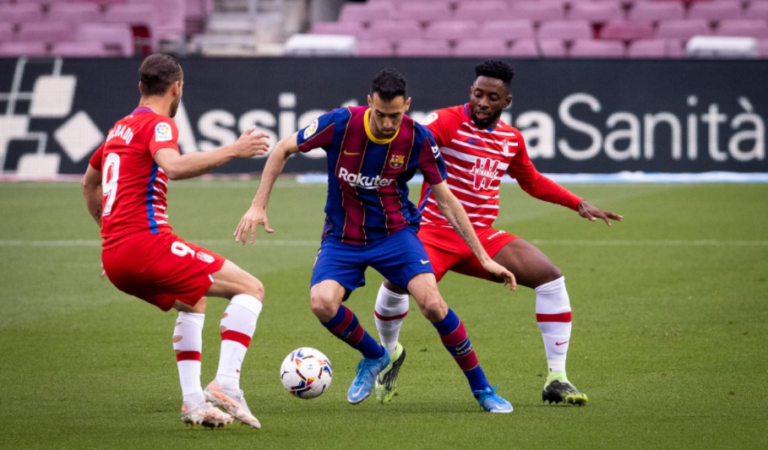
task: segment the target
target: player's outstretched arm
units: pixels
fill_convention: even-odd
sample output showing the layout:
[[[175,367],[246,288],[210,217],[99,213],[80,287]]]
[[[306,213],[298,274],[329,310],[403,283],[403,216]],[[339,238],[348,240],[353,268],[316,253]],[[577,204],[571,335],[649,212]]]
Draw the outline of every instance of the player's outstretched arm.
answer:
[[[181,155],[174,149],[160,149],[155,154],[155,160],[171,180],[176,180],[193,178],[209,172],[234,159],[244,159],[265,154],[269,150],[268,135],[264,133],[252,134],[256,127],[252,127],[244,132],[234,144],[217,149],[210,152],[198,152]]]
[[[85,173],[81,181],[81,185],[87,208],[91,216],[101,228],[102,201],[103,197],[102,192],[102,175],[94,168],[89,164]]]
[[[444,181],[435,185],[431,185],[431,188],[441,212],[471,249],[482,265],[491,275],[504,281],[504,285],[509,285],[511,290],[516,290],[516,280],[514,275],[504,267],[497,263],[489,256],[480,242],[468,217],[462,205],[452,193],[447,185],[447,182]]]
[[[282,172],[290,156],[299,152],[298,139],[298,132],[278,142],[267,161],[255,196],[250,207],[241,219],[234,233],[236,242],[241,242],[244,246],[250,231],[250,243],[253,244],[258,226],[261,223],[269,234],[273,232],[269,225],[266,211],[273,186],[277,178]]]
[[[612,226],[610,219],[621,221],[624,216],[608,211],[602,210],[592,205],[585,200],[581,200],[578,204],[578,212],[580,216],[594,222],[599,218],[603,220],[609,227]]]

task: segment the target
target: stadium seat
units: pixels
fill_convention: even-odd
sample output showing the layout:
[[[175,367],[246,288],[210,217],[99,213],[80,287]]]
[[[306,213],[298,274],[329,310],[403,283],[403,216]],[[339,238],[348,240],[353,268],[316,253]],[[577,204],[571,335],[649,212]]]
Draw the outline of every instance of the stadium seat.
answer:
[[[699,2],[691,4],[688,14],[688,19],[705,19],[711,22],[716,22],[727,19],[738,19],[742,17],[742,5],[740,1],[736,0],[722,0],[711,2]]]
[[[707,19],[691,19],[689,20],[676,20],[660,21],[657,31],[656,37],[662,39],[688,39],[697,35],[711,35],[712,32]]]
[[[549,21],[541,23],[538,32],[539,39],[556,39],[570,41],[580,39],[590,39],[593,37],[592,26],[586,21],[561,21]]]
[[[360,38],[366,33],[366,31],[362,23],[358,22],[315,22],[310,30],[310,34],[336,35],[350,35]]]
[[[626,55],[631,58],[678,58],[684,56],[684,50],[681,42],[676,40],[648,39],[631,42]]]
[[[566,51],[564,43],[559,40],[544,40],[538,41],[534,39],[523,39],[516,42],[510,47],[509,56],[524,57],[566,57]]]
[[[49,43],[67,41],[72,41],[76,36],[71,24],[60,22],[31,22],[20,25],[17,35],[17,42],[42,42]]]
[[[42,42],[0,42],[0,56],[16,57],[19,56],[40,57],[47,56],[46,44]]]
[[[14,32],[13,28],[13,24],[6,22],[0,22],[0,42],[7,42],[13,40]]]
[[[184,36],[185,32],[186,0],[164,0],[160,1],[154,0],[130,0],[129,4],[136,5],[146,5],[152,7],[155,11],[156,18],[152,26],[152,36],[160,40],[173,41],[179,42]]]
[[[533,38],[535,35],[532,21],[523,19],[519,20],[511,20],[497,20],[485,22],[480,28],[477,37],[482,38],[491,39],[495,38],[512,40]]]
[[[500,17],[504,17],[507,12],[507,4],[500,1],[475,1],[471,2],[458,2],[454,15],[454,19],[470,21],[483,22],[496,19]]]
[[[53,4],[49,7],[49,11],[47,15],[47,19],[62,22],[74,23],[93,22],[99,21],[101,17],[101,11],[99,5],[92,3],[66,3],[58,2]]]
[[[7,4],[5,5],[0,5],[0,21],[5,22],[18,23],[39,21],[43,20],[44,16],[42,10],[41,5],[35,4]]]
[[[380,20],[387,20],[394,19],[393,15],[394,7],[392,3],[378,2],[369,4],[365,3],[361,4],[357,3],[345,3],[342,8],[339,21],[344,22],[374,22]]]
[[[768,58],[768,39],[760,39],[762,40],[758,40],[758,46],[760,53],[760,57],[763,58]]]
[[[464,39],[466,40],[459,41],[454,49],[453,54],[454,56],[477,57],[504,56],[509,53],[509,49],[507,43],[504,39]]]
[[[112,49],[111,54],[128,57],[134,55],[133,34],[129,25],[123,24],[86,23],[78,25],[77,30],[77,41],[84,42],[101,42],[108,50]]]
[[[574,1],[571,6],[567,16],[569,20],[585,20],[591,23],[603,23],[611,21],[619,21],[624,19],[624,15],[620,3],[616,2],[598,1],[591,2],[585,1]]]
[[[418,22],[414,21],[374,21],[371,25],[366,35],[362,37],[372,40],[387,40],[391,42],[403,39],[422,39],[423,31]]]
[[[392,43],[386,40],[373,40],[369,41],[357,41],[357,56],[394,56],[394,49]]]
[[[545,0],[540,2],[532,2],[528,1],[517,3],[507,10],[506,18],[511,19],[529,19],[538,22],[548,20],[561,20],[565,18],[564,7],[564,3],[556,1]]]
[[[103,21],[107,23],[118,24],[125,24],[131,26],[133,35],[136,39],[136,42],[143,46],[147,45],[153,49],[156,48],[157,37],[155,28],[157,24],[156,19],[157,15],[154,7],[146,4],[128,4],[124,5],[116,5],[112,6],[106,10],[103,16]],[[144,26],[145,30],[140,29]],[[144,53],[148,51],[145,48]]]
[[[768,39],[768,24],[765,20],[743,19],[734,19],[730,20],[725,20],[721,21],[715,34],[719,36],[746,37],[753,37],[759,39]]]
[[[749,3],[743,13],[743,18],[752,19],[757,19],[768,20],[768,1],[762,1],[754,0]]]
[[[603,26],[600,32],[601,39],[625,40],[648,39],[652,39],[655,35],[654,28],[650,22],[637,22],[633,23],[615,22],[609,22]]]
[[[664,20],[680,20],[684,19],[685,13],[685,9],[683,3],[678,1],[667,1],[661,2],[645,1],[641,1],[634,4],[628,14],[628,21],[633,22],[658,22]]]
[[[424,39],[458,40],[475,37],[478,29],[477,23],[464,21],[440,21],[429,24],[424,33]]]
[[[622,58],[626,55],[623,43],[616,41],[606,41],[587,39],[582,39],[574,41],[569,52],[569,56],[576,58]]]
[[[396,53],[399,56],[450,56],[451,52],[450,46],[447,40],[440,40],[432,39],[430,40],[404,40],[399,42],[397,46]]]
[[[404,3],[398,7],[396,15],[400,20],[414,20],[422,22],[426,22],[444,20],[449,20],[452,16],[452,11],[449,3],[445,2],[440,2],[436,3],[429,1],[430,2]]]
[[[71,57],[106,57],[110,56],[103,44],[99,42],[61,42],[53,45],[50,54],[54,56]]]

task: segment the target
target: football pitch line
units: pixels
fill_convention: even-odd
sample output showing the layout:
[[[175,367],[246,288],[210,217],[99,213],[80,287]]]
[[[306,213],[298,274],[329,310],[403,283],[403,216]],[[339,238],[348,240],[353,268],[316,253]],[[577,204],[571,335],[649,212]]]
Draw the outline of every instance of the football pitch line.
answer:
[[[737,246],[741,247],[760,246],[768,246],[768,240],[543,240],[531,239],[531,243],[537,245],[570,246],[643,246],[682,247],[686,246],[697,247],[720,247]],[[0,240],[0,247],[95,247],[101,245],[101,240]],[[257,240],[254,246],[273,246],[316,247],[321,243],[316,240]],[[231,243],[235,240],[221,239],[189,239],[189,241],[200,245],[217,245]]]

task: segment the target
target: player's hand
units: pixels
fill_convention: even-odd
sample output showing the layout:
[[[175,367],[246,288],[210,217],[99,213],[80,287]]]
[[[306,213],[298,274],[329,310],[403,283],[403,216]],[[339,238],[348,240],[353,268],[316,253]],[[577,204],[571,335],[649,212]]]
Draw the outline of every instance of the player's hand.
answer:
[[[483,264],[484,269],[491,275],[491,277],[499,281],[503,281],[504,285],[509,286],[510,290],[515,291],[516,289],[516,279],[513,273],[512,273],[504,267],[491,259],[489,261]]]
[[[613,225],[609,219],[621,221],[624,216],[608,211],[604,211],[592,205],[583,199],[578,205],[578,212],[580,216],[594,223],[598,218],[603,220],[609,227]]]
[[[265,133],[255,133],[255,127],[251,127],[244,132],[232,146],[236,158],[241,158],[243,159],[266,154],[269,149],[269,144],[268,135]]]
[[[103,266],[103,262],[102,261],[100,268],[101,266],[101,277],[105,277],[106,275],[106,274],[105,270]]]
[[[250,243],[253,244],[257,230],[259,224],[263,225],[265,230],[269,233],[273,233],[273,231],[269,225],[266,210],[252,206],[249,209],[241,219],[234,234],[236,242],[241,242],[244,246],[248,237],[248,233],[250,232]]]

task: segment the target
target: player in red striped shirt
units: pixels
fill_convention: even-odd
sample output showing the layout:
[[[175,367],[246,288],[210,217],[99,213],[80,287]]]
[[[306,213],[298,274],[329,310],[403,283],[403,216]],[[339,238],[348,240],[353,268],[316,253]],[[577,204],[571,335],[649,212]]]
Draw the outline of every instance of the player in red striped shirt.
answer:
[[[562,272],[534,245],[509,233],[492,227],[499,211],[499,187],[505,173],[516,179],[521,188],[535,198],[568,207],[590,221],[603,220],[610,227],[612,220],[622,221],[622,216],[595,207],[538,172],[529,159],[523,137],[518,130],[500,120],[501,112],[511,104],[510,88],[513,72],[509,65],[501,61],[489,60],[477,66],[475,70],[477,76],[471,88],[469,103],[439,110],[427,117],[424,124],[430,129],[439,147],[447,168],[449,188],[462,204],[488,254],[514,274],[519,283],[536,291],[536,316],[543,338],[549,369],[549,375],[542,393],[543,401],[586,405],[587,395],[577,390],[567,379],[565,365],[571,330],[571,307]],[[429,186],[424,184],[419,205],[423,215],[419,236],[428,254],[438,281],[449,271],[490,280],[490,276],[480,265],[437,208]],[[405,353],[398,341],[399,331],[408,309],[408,293],[386,280],[379,291],[375,308],[375,319],[382,342],[393,356],[392,363],[378,376],[375,392],[380,401],[390,401],[395,392],[397,375]]]
[[[179,311],[173,338],[183,397],[181,420],[187,424],[215,427],[230,424],[234,417],[251,427],[260,428],[259,422],[249,411],[239,384],[241,366],[262,308],[264,289],[259,280],[216,253],[188,242],[174,234],[168,221],[166,196],[168,181],[196,177],[235,158],[248,158],[266,153],[268,146],[265,134],[250,135],[253,130],[246,131],[235,144],[209,152],[181,155],[178,146],[178,131],[172,118],[178,109],[183,87],[183,71],[171,56],[156,54],[146,58],[139,69],[141,98],[138,107],[115,124],[104,143],[93,155],[82,182],[87,208],[100,226],[103,240],[102,263],[107,276],[118,289],[167,311],[173,308]],[[202,335],[206,306],[206,295],[230,299],[220,326],[222,340],[219,367],[216,377],[203,391],[200,384]],[[210,403],[228,411],[222,412]]]

